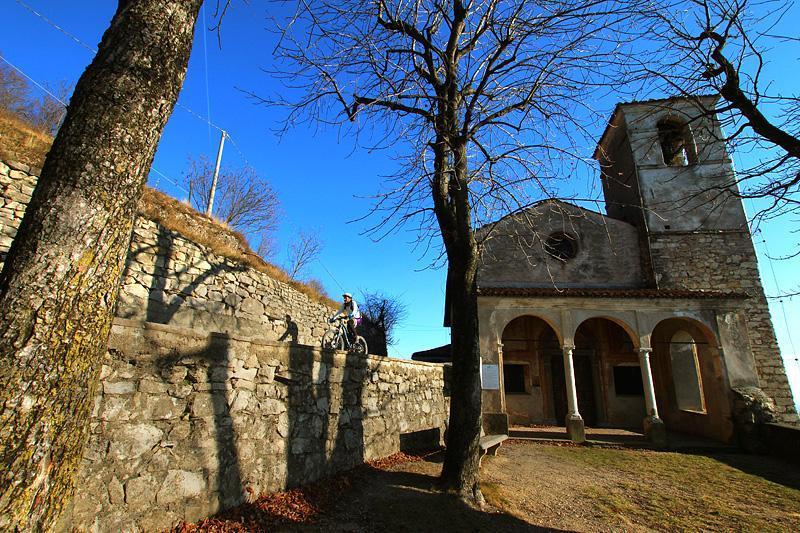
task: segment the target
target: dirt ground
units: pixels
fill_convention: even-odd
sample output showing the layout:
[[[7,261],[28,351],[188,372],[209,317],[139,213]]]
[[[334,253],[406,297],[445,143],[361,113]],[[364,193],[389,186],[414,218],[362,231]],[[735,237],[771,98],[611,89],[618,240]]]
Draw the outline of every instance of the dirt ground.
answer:
[[[454,496],[434,491],[434,485],[441,466],[439,454],[421,460],[387,464],[360,469],[310,492],[300,508],[312,509],[292,522],[272,512],[286,500],[262,507],[260,512],[239,511],[238,522],[219,519],[184,528],[180,531],[280,531],[393,532],[444,531],[657,531],[689,530],[800,531],[800,467],[770,458],[732,454],[710,456],[639,450],[540,444],[523,441],[507,441],[496,456],[483,459],[482,486],[489,505],[482,511],[469,507]]]

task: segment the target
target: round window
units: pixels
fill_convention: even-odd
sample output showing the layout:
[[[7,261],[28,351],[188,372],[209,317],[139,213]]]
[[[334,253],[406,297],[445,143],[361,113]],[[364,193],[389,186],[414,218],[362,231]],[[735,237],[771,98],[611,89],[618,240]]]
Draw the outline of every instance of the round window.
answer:
[[[575,238],[565,233],[560,232],[558,233],[554,233],[547,237],[545,244],[545,250],[548,254],[557,259],[562,261],[566,261],[575,257],[577,253],[577,242]]]

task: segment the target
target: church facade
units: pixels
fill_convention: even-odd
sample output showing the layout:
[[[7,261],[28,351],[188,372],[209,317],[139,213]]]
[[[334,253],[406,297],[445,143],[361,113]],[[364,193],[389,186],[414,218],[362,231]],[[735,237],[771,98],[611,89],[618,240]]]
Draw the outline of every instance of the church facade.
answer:
[[[699,111],[714,108],[714,97],[658,100],[618,105],[593,155],[599,163],[607,213],[600,213],[561,201],[544,201],[479,229],[484,245],[478,279],[484,415],[507,416],[510,424],[564,424],[573,441],[585,440],[585,426],[642,428],[654,441],[664,442],[668,430],[729,442],[735,437],[742,408],[757,403],[783,422],[797,423],[797,415],[758,272],[756,255],[736,183],[735,173],[717,117]]]

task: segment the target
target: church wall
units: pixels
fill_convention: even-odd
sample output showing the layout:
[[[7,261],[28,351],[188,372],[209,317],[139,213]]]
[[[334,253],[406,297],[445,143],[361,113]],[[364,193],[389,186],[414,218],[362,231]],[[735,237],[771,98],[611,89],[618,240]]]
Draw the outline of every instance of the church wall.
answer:
[[[610,217],[625,221],[641,227],[642,214],[639,186],[637,178],[635,163],[627,136],[621,126],[616,126],[613,145],[607,147],[599,160],[606,210]]]
[[[796,423],[798,419],[783,362],[773,328],[769,310],[760,279],[755,251],[749,233],[745,232],[688,233],[654,233],[650,235],[651,253],[658,282],[660,288],[680,288],[704,290],[732,290],[748,292],[751,297],[742,302],[749,339],[761,388],[775,401],[781,421]]]
[[[662,165],[640,166],[638,173],[642,194],[648,199],[645,214],[648,230],[653,231],[692,231],[705,229],[724,230],[740,230],[746,227],[746,220],[740,200],[728,192],[719,190],[720,183],[732,183],[734,178],[729,160],[677,168]]]
[[[549,202],[535,206],[524,213],[525,220],[508,217],[498,222],[483,251],[478,276],[478,286],[483,287],[598,287],[642,287],[644,282],[640,261],[638,235],[635,226],[560,202]],[[563,232],[577,238],[577,255],[566,262],[552,257],[544,251],[544,241],[555,232]]]

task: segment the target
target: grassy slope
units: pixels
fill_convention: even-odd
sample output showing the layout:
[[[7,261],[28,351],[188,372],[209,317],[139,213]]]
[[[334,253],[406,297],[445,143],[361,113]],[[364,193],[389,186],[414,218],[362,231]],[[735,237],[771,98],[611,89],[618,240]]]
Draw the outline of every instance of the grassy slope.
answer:
[[[264,273],[275,279],[286,283],[316,301],[332,307],[338,307],[337,303],[310,286],[290,279],[287,273],[279,267],[265,261],[252,251],[243,235],[198,212],[186,204],[172,198],[154,189],[146,187],[139,208],[141,214],[170,230],[180,233],[188,239],[210,249],[213,253],[245,264],[254,269]],[[37,172],[43,166],[44,160],[52,142],[52,137],[36,130],[19,118],[0,109],[0,159],[19,161],[33,168]]]
[[[562,472],[573,480],[571,497],[576,499],[597,528],[670,531],[681,530],[796,531],[800,528],[800,468],[768,457],[733,454],[723,454],[710,456],[661,452],[580,447],[537,446],[531,459],[540,467],[547,465],[550,472]],[[499,480],[488,484],[484,493],[490,503],[522,518],[515,503],[520,495]],[[544,491],[552,486],[545,477],[535,481]]]

